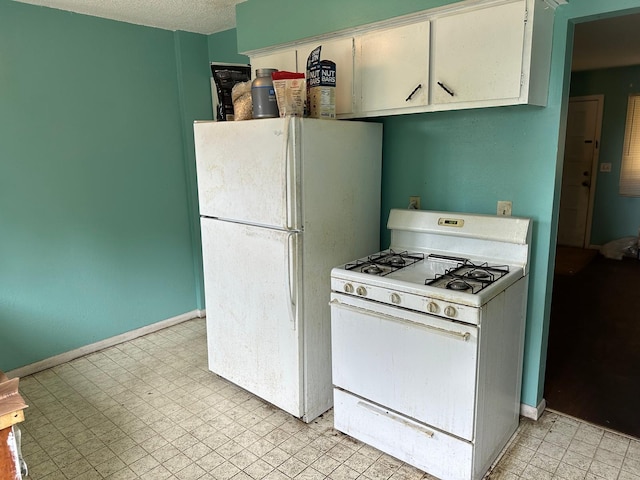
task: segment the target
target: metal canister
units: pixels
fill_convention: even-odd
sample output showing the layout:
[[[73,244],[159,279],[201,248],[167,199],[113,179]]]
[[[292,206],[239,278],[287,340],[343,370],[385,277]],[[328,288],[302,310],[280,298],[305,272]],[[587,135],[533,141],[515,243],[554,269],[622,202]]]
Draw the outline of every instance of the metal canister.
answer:
[[[279,116],[279,112],[271,74],[278,69],[264,68],[261,69],[256,69],[256,77],[252,82],[251,90],[253,118],[271,118]]]

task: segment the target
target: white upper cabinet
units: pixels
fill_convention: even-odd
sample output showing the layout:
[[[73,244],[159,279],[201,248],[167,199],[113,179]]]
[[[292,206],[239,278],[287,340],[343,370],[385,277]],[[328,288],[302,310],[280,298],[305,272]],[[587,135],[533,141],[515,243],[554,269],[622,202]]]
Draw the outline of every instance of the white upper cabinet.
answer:
[[[433,104],[441,104],[501,100],[513,102],[519,99],[521,92],[523,56],[525,35],[526,0],[519,0],[504,4],[479,8],[434,19],[432,23],[432,44],[431,57],[432,67],[431,96]]]
[[[296,72],[296,53],[295,49],[286,49],[251,57],[251,63],[252,73],[251,78],[254,79],[256,75],[255,74],[256,69],[265,68],[274,68],[278,70],[285,71]]]
[[[324,37],[249,53],[253,69],[267,67],[305,72],[307,55],[318,45],[322,45],[321,58],[336,62],[337,77],[336,96],[336,113],[339,118],[356,118],[409,113],[522,104],[546,105],[549,79],[554,7],[560,0],[466,0]]]
[[[399,26],[381,31],[371,31],[356,38],[356,92],[360,92],[359,112],[380,112],[386,115],[388,110],[428,106],[429,98],[429,21],[422,22]]]

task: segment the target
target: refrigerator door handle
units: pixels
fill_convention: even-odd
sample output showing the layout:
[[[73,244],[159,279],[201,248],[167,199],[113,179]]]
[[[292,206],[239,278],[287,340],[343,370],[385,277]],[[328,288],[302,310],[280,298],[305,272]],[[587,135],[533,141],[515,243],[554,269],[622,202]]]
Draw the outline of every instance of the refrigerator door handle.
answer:
[[[298,256],[298,236],[299,232],[291,231],[288,235],[287,270],[287,282],[289,294],[289,309],[291,325],[293,330],[297,330],[297,307],[298,285],[298,277],[297,272],[298,264],[297,260]]]
[[[290,147],[294,150],[294,139],[290,132],[292,116],[285,116],[284,123],[283,145],[284,153],[283,157],[285,162],[285,179],[286,183],[285,187],[286,229],[289,230],[299,230],[298,219],[298,205],[296,191],[297,186],[296,177],[297,175],[295,161],[296,156],[295,151],[290,152]]]

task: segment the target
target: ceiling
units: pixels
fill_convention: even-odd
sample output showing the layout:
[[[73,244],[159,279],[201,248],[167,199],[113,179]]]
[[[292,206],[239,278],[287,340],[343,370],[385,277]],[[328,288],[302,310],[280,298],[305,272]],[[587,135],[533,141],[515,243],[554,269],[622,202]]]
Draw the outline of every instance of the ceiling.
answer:
[[[572,71],[585,70],[633,65],[640,65],[640,14],[633,14],[589,22],[576,24],[574,34],[574,46]]]
[[[216,33],[236,27],[235,12],[235,5],[246,0],[17,0],[23,3],[44,6],[83,14],[169,30],[178,30],[206,34]]]
[[[235,5],[246,0],[17,0],[23,3],[38,5],[136,24],[171,30],[179,30],[204,34],[209,34],[235,28]],[[631,65],[640,65],[640,14],[636,14],[577,24],[575,28],[574,41],[573,70],[584,70]]]

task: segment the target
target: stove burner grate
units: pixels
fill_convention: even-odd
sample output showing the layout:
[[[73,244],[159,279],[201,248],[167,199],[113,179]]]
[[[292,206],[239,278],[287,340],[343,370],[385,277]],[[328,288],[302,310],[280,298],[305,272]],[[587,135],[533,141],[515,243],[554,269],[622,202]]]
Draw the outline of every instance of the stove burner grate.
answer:
[[[475,294],[505,275],[510,271],[508,265],[491,265],[484,263],[477,265],[463,258],[463,262],[447,270],[441,274],[436,274],[434,278],[427,278],[424,283],[427,285],[459,291],[468,291]]]
[[[384,276],[390,273],[418,262],[425,259],[425,255],[421,253],[410,253],[407,251],[397,252],[390,249],[369,256],[365,259],[358,260],[345,265],[345,270],[353,270],[373,275]]]

